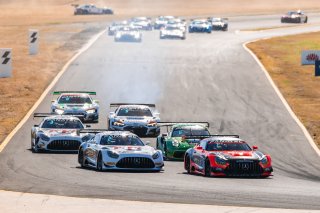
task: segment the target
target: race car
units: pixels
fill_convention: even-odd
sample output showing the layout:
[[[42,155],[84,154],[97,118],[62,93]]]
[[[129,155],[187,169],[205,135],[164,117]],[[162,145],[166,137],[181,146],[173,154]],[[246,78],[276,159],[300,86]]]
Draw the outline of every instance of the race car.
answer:
[[[84,4],[82,5],[73,5],[75,6],[74,15],[79,15],[96,14],[114,14],[113,10],[109,8],[103,7],[105,8],[100,8],[92,4]]]
[[[210,177],[211,176],[216,176],[261,177],[269,177],[273,171],[270,155],[266,155],[259,151],[258,152],[256,146],[251,147],[243,140],[236,135],[214,135],[200,141],[200,143],[193,148],[188,149],[185,154],[184,163],[185,170],[189,173],[194,174],[198,174]]]
[[[169,21],[176,18],[177,17],[171,16],[159,16],[159,17],[155,19],[154,25],[154,29],[160,29],[164,27],[168,22]]]
[[[100,132],[98,131],[94,132],[89,130],[82,133],[96,134],[91,139],[81,144],[78,154],[78,161],[81,166],[95,168],[99,171],[108,170],[127,170],[150,171],[154,171],[158,172],[161,171],[164,165],[163,158],[161,151],[157,150],[150,146],[144,144],[138,136],[130,132],[122,131],[104,131]]]
[[[155,104],[147,104],[125,103],[111,103],[110,108],[116,108],[115,112],[110,112],[108,119],[109,130],[127,131],[131,131],[139,136],[158,136],[160,133],[160,128],[157,123],[160,122],[159,113],[154,112],[151,108],[155,109]]]
[[[178,27],[185,32],[187,28],[187,24],[185,20],[183,19],[178,18],[174,18],[174,19],[169,20],[165,26],[174,26]]]
[[[192,20],[192,21],[189,26],[189,33],[198,32],[202,32],[211,33],[212,31],[212,25],[208,20],[204,19],[195,19],[197,20]]]
[[[123,21],[121,22],[114,22],[109,26],[107,27],[108,35],[109,35],[113,36],[117,30],[121,29],[123,27],[128,26],[128,22],[127,21]]]
[[[208,20],[212,25],[212,30],[215,30],[228,31],[228,19],[224,18],[209,17]]]
[[[180,123],[172,122],[168,123],[164,122],[159,124],[162,128],[164,126],[171,127],[171,131],[169,133],[165,133],[157,137],[157,141],[156,148],[162,151],[163,155],[166,160],[183,160],[185,152],[190,148],[191,148],[198,144],[203,135],[205,136],[210,135],[208,129],[210,124],[206,122],[197,122],[199,123],[192,122]],[[197,136],[201,136],[198,139]]]
[[[121,41],[128,42],[141,42],[142,40],[142,34],[138,29],[127,26],[123,27],[122,27],[117,30],[114,36],[114,41],[117,42]]]
[[[281,17],[281,23],[307,23],[308,21],[308,16],[304,14],[301,10],[297,10],[299,11],[291,11]]]
[[[83,141],[83,136],[79,134],[79,130],[89,127],[88,125],[84,126],[80,120],[76,117],[68,115],[54,115],[47,113],[35,113],[34,118],[38,117],[42,117],[44,118],[39,125],[34,125],[31,130],[31,150],[35,153],[42,151],[52,151],[56,152],[65,151],[78,151],[79,147]]]
[[[167,24],[165,27],[160,30],[160,39],[164,39],[171,38],[169,39],[175,38],[185,40],[186,38],[186,34],[185,30],[181,27],[176,25]]]
[[[145,17],[134,17],[129,20],[130,26],[139,30],[144,30],[151,31],[152,29],[152,23],[151,18]]]
[[[91,96],[96,94],[96,92],[78,91],[56,91],[52,93],[54,94],[52,95],[60,95],[57,99],[52,101],[51,110],[52,113],[56,114],[73,115],[79,117],[82,121],[89,122],[98,122],[99,118],[99,103],[97,100],[93,100]]]

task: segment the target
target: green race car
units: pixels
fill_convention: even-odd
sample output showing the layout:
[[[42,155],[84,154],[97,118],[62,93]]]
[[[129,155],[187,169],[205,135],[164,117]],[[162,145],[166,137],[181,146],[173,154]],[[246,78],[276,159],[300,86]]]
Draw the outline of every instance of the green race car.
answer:
[[[169,133],[165,133],[157,137],[157,149],[161,150],[165,160],[183,160],[185,152],[190,148],[194,147],[201,140],[201,136],[210,135],[208,129],[210,124],[206,122],[197,122],[199,123],[191,122],[187,123],[163,123],[158,125],[163,126],[167,126],[167,128],[171,126],[171,129]]]

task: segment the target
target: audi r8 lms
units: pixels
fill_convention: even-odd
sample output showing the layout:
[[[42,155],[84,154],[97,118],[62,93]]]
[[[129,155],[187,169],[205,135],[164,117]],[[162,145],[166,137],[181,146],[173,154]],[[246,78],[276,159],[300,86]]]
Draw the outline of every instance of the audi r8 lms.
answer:
[[[167,38],[171,39],[173,38],[185,40],[186,38],[186,33],[184,29],[176,25],[167,24],[165,27],[160,30],[160,39],[167,39]]]
[[[188,173],[195,174],[199,174],[210,177],[211,176],[231,176],[264,177],[270,176],[273,171],[271,163],[271,157],[260,152],[256,146],[251,147],[243,140],[238,137],[240,136],[233,136],[215,135],[203,140],[193,148],[188,149],[184,158],[184,166]]]
[[[150,146],[144,144],[138,136],[130,132],[118,131],[104,131],[96,134],[93,138],[81,144],[78,154],[78,161],[81,166],[95,168],[99,171],[108,170],[129,170],[152,171],[160,171],[164,165],[161,151],[157,150]],[[90,131],[88,131],[89,135]]]
[[[211,33],[212,31],[212,25],[208,20],[204,19],[199,19],[195,20],[192,20],[192,21],[189,26],[189,33],[198,32],[204,32]]]
[[[160,29],[164,27],[168,22],[169,21],[173,19],[175,19],[175,17],[173,16],[159,16],[159,17],[155,19],[154,25],[154,29]]]
[[[71,115],[79,117],[82,121],[86,121],[87,122],[91,121],[94,122],[98,122],[99,118],[99,105],[97,100],[93,100],[91,96],[92,95],[96,95],[96,93],[95,92],[73,91],[56,91],[52,94],[55,95],[60,95],[57,99],[52,101],[51,109],[52,113],[57,114]]]
[[[151,108],[155,108],[155,104],[140,104],[112,103],[109,108],[117,107],[115,112],[110,112],[108,119],[109,129],[111,130],[126,131],[130,131],[140,136],[158,136],[160,133],[160,128],[157,123],[160,122],[159,113],[154,112]]]
[[[139,30],[144,30],[151,31],[152,29],[152,22],[150,18],[146,17],[133,17],[135,18],[131,18],[129,22],[130,22],[130,26],[131,26],[138,29]]]
[[[208,19],[210,23],[211,21],[212,26],[212,30],[216,30],[227,31],[228,29],[228,22],[226,18],[219,18],[213,17],[209,17]]]
[[[297,11],[291,11],[281,17],[281,23],[307,23],[308,21],[308,16],[303,13],[303,12],[299,10]]]
[[[142,33],[137,29],[132,27],[124,26],[126,27],[122,27],[117,30],[114,36],[114,41],[117,42],[121,41],[126,42],[141,42],[142,40]]]
[[[82,5],[75,5],[74,15],[79,15],[96,14],[112,14],[114,13],[112,9],[104,7],[105,8],[100,8],[92,4],[86,4]]]
[[[45,117],[39,125],[34,125],[31,130],[31,149],[33,152],[46,151],[77,151],[82,142],[82,137],[79,133],[79,130],[86,128],[79,119],[75,117],[68,115],[52,115],[44,113],[35,113],[33,117]]]

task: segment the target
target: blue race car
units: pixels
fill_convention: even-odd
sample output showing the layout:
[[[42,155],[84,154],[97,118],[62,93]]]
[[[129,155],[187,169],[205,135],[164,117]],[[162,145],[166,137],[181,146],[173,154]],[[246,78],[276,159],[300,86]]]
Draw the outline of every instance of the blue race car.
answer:
[[[189,33],[198,32],[202,32],[211,33],[212,31],[212,23],[207,20],[208,19],[195,19],[197,20],[192,20],[192,21],[189,26]]]

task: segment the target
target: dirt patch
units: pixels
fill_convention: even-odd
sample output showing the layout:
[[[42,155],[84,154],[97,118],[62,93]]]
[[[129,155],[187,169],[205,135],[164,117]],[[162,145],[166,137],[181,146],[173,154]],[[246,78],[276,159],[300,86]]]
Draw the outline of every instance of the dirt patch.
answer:
[[[309,33],[299,35],[275,38],[264,40],[249,44],[248,46],[258,57],[262,62],[268,71],[274,81],[295,113],[303,123],[320,148],[320,114],[319,110],[320,104],[320,92],[318,88],[320,84],[320,78],[314,76],[314,65],[302,66],[300,56],[302,50],[309,50],[320,49],[320,33]]]
[[[162,14],[186,16],[196,16],[218,14],[241,14],[274,13],[286,11],[292,9],[314,9],[314,5],[317,5],[318,0],[310,0],[306,2],[301,2],[301,0],[275,0],[271,1],[251,0],[227,0],[223,2],[216,0],[163,0],[159,1],[145,0],[94,0],[89,2],[95,3],[100,6],[108,6],[114,9],[116,14],[112,16],[74,16],[72,4],[80,4],[89,1],[71,0],[0,0],[1,13],[0,14],[0,47],[8,47],[13,49],[13,78],[0,79],[0,97],[1,101],[0,114],[0,143],[4,138],[13,129],[31,107],[54,77],[62,67],[72,56],[91,36],[104,28],[106,22],[115,19],[123,19],[127,17],[141,15],[147,15],[154,16]],[[36,56],[29,56],[27,46],[27,31],[32,28],[39,29],[41,38],[40,53]]]

